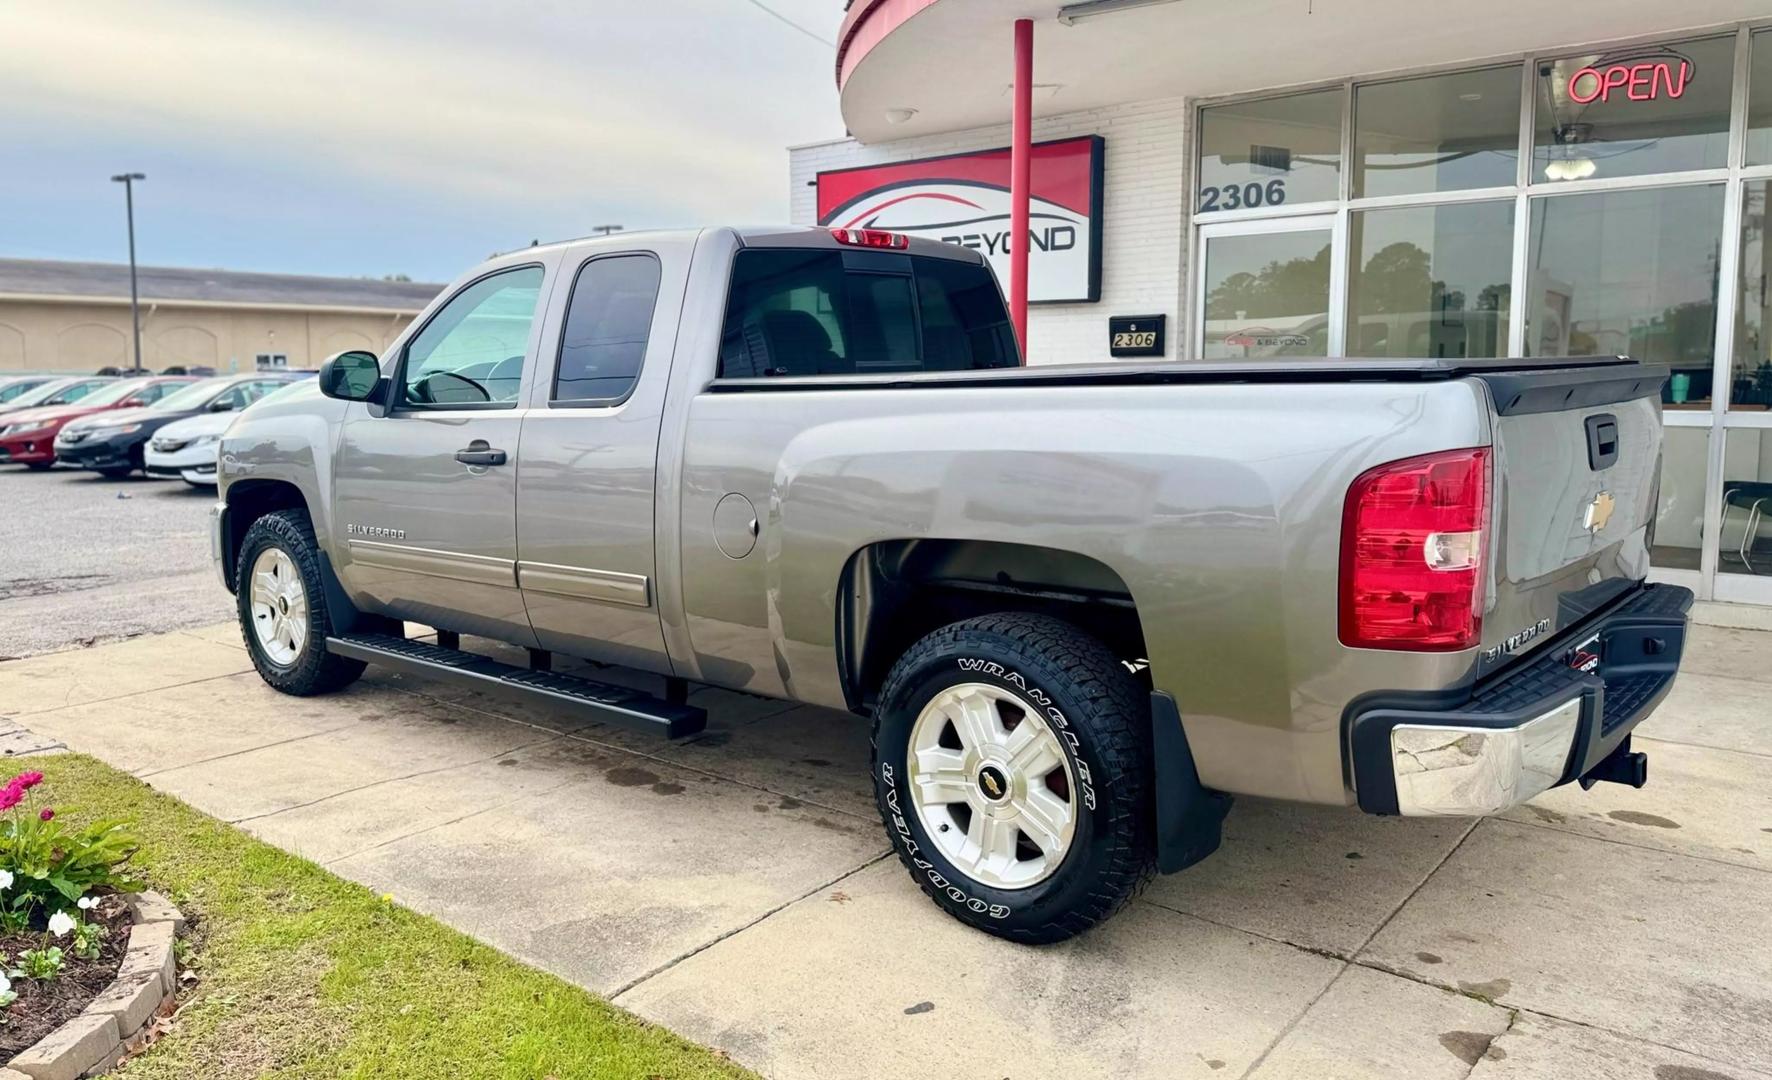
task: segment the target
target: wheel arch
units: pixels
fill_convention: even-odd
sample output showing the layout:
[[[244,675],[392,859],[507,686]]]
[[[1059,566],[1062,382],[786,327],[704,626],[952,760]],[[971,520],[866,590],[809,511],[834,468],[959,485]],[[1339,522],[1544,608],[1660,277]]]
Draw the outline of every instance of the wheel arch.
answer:
[[[254,522],[267,514],[281,510],[298,509],[308,513],[312,521],[313,512],[301,490],[291,482],[274,479],[241,479],[227,486],[221,525],[221,551],[223,558],[223,578],[230,592],[236,591],[235,568],[244,538]]]
[[[939,627],[981,614],[1007,612],[1044,613],[1060,618],[1098,637],[1123,660],[1141,660],[1147,656],[1143,627],[1130,589],[1117,572],[1095,558],[1065,549],[993,540],[931,538],[905,538],[873,542],[855,551],[845,563],[837,593],[837,653],[845,700],[853,711],[870,712],[891,665],[917,640]]]

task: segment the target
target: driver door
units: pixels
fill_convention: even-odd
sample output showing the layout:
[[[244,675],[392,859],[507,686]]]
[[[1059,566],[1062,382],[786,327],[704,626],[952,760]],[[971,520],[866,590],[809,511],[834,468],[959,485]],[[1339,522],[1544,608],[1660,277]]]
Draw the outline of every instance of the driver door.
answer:
[[[489,272],[463,286],[382,364],[393,384],[384,405],[353,405],[344,422],[335,456],[333,526],[341,580],[357,601],[368,599],[370,609],[428,625],[532,646],[536,643],[516,581],[516,479],[523,392],[534,368],[542,300],[551,284],[552,259],[539,259]]]

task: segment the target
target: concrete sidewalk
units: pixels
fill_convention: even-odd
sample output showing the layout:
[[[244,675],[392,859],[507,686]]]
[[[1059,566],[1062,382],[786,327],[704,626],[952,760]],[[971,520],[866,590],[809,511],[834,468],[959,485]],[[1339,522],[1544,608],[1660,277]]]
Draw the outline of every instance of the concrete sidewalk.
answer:
[[[1508,817],[1480,822],[1373,819],[1354,812],[1240,800],[1220,854],[1193,870],[1160,880],[1133,907],[1098,931],[1056,948],[1015,947],[966,929],[928,904],[889,852],[870,798],[865,724],[849,716],[703,688],[692,699],[710,709],[710,730],[679,745],[571,722],[456,688],[375,670],[338,696],[292,700],[262,686],[230,625],[0,664],[0,750],[61,740],[252,831],[776,1077],[1448,1077],[1641,1077],[1645,1080],[1772,1079],[1772,633],[1698,626],[1675,694],[1638,737],[1653,762],[1646,790],[1560,788]],[[602,669],[599,679],[649,679]]]

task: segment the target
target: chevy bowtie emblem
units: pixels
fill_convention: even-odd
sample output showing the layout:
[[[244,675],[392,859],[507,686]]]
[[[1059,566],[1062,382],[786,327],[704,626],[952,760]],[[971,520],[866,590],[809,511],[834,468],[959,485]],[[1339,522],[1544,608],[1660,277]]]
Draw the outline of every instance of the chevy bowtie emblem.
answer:
[[[1612,515],[1615,505],[1615,498],[1608,492],[1601,490],[1586,507],[1584,522],[1584,528],[1591,533],[1596,533],[1604,528]]]
[[[977,783],[985,798],[990,801],[995,802],[1002,800],[1007,794],[1007,778],[997,766],[987,764],[978,774]]]

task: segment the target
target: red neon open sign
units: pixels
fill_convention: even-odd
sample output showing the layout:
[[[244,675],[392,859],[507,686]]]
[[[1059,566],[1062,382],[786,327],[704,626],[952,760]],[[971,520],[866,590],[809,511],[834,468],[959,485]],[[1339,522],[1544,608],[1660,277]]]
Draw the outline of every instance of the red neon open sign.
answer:
[[[1632,101],[1648,101],[1662,98],[1679,99],[1691,82],[1692,72],[1690,61],[1681,60],[1676,64],[1671,61],[1614,64],[1603,67],[1583,67],[1570,77],[1567,86],[1568,97],[1575,103],[1585,105],[1596,101],[1609,102],[1617,91],[1622,91],[1625,98]]]

